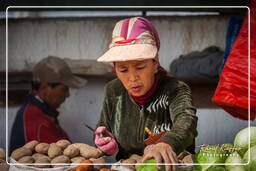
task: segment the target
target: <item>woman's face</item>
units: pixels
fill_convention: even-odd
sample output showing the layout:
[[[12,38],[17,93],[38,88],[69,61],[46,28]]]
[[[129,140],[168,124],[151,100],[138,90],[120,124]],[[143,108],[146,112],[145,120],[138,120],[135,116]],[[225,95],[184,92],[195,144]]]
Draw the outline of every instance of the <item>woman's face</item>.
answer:
[[[154,82],[155,76],[154,74],[157,72],[158,62],[155,62],[157,61],[150,59],[146,59],[148,60],[144,60],[140,61],[138,60],[119,62],[115,62],[115,68],[117,76],[120,80],[126,89],[131,95],[136,96],[141,96],[147,93],[148,91],[152,86]]]

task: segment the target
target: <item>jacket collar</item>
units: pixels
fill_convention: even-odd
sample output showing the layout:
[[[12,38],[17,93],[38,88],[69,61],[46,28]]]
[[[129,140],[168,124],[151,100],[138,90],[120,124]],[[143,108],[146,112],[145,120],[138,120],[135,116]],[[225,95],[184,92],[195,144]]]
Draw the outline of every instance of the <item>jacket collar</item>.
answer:
[[[33,104],[37,106],[47,115],[56,119],[58,117],[59,113],[57,110],[54,110],[50,109],[48,105],[44,102],[43,101],[42,99],[38,98],[33,95],[28,95],[27,100],[26,98],[27,103],[29,103]]]
[[[137,103],[136,102],[134,98],[127,92],[128,95],[131,101],[135,104],[141,107],[143,106],[147,106],[154,100],[155,100],[156,97],[160,89],[159,89],[164,77],[168,74],[167,73],[164,69],[164,71],[160,70],[156,73],[155,77],[159,80],[157,80],[157,84],[155,85],[156,87],[153,93],[154,94],[152,94],[148,97],[147,98],[144,104],[142,105],[141,105]]]

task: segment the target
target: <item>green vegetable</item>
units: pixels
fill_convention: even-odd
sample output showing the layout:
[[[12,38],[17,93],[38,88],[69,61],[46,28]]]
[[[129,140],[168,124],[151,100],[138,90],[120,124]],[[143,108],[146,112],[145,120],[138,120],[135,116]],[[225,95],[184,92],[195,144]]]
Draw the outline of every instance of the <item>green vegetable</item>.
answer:
[[[256,127],[248,127],[246,128],[245,128],[238,132],[235,138],[234,142],[234,146],[236,147],[240,147],[243,149],[240,151],[238,151],[241,156],[243,156],[246,151],[248,150],[248,149],[249,140],[248,142],[249,130],[250,128],[250,143],[251,147],[256,145]]]
[[[250,162],[249,164],[245,166],[248,171],[255,171],[256,169],[256,146],[254,146],[250,148],[251,149],[247,151],[244,155],[243,160],[244,158],[245,163],[249,162],[249,152],[250,150]]]
[[[224,167],[218,166],[216,167],[212,167],[206,171],[227,171]]]
[[[138,171],[165,171],[165,168],[163,167],[159,170],[157,169],[157,165],[141,165],[135,170]],[[149,160],[148,160],[143,163],[151,163],[155,164],[157,162],[153,159]]]
[[[225,163],[226,158],[228,157],[230,153],[229,149],[233,147],[233,145],[231,144],[224,144],[222,145],[215,145],[207,146],[203,148],[201,148],[199,152],[195,155],[195,163],[205,164],[207,163],[211,163],[208,165],[196,165],[194,166],[194,170],[199,171],[206,171],[206,170],[215,168],[216,169],[218,167],[222,167],[218,165],[214,165],[217,163]]]
[[[230,155],[226,160],[225,164],[230,164],[239,163],[244,164],[244,162],[242,158],[241,157],[238,152],[235,152],[231,154]],[[241,165],[225,165],[226,169],[229,171],[246,171],[245,166]]]

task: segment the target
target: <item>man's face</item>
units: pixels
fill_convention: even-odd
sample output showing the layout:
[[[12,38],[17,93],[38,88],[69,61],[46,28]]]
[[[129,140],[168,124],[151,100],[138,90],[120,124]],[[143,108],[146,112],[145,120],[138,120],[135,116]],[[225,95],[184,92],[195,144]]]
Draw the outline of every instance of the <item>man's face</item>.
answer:
[[[70,94],[69,93],[69,87],[62,84],[56,85],[58,86],[53,87],[47,84],[45,88],[44,95],[44,96],[43,100],[48,104],[50,108],[55,109],[59,108],[60,106]]]
[[[154,82],[154,75],[157,71],[158,62],[157,64],[157,62],[152,60],[153,59],[147,59],[149,60],[144,60],[140,61],[136,60],[132,61],[119,62],[115,62],[115,68],[117,76],[120,80],[128,92],[134,96],[141,96],[147,93],[152,86]]]

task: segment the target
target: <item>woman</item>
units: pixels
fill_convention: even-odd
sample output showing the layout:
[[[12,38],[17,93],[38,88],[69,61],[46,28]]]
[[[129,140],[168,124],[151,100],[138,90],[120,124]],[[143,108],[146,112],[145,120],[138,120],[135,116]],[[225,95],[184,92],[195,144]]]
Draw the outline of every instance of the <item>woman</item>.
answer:
[[[130,154],[136,154],[143,155],[143,161],[148,159],[155,158],[158,163],[177,163],[177,155],[194,143],[194,139],[197,134],[196,127],[197,123],[196,110],[192,105],[191,94],[189,87],[184,83],[168,76],[159,64],[158,55],[160,44],[159,38],[157,32],[152,24],[146,19],[142,17],[135,17],[122,20],[117,23],[113,31],[112,41],[107,52],[97,60],[100,62],[113,62],[115,71],[117,78],[109,82],[106,87],[106,92],[101,117],[96,130],[95,144],[107,155],[112,155],[117,153],[116,160],[129,158]],[[153,133],[166,132],[157,141],[150,145],[146,146],[143,141],[149,137],[144,130],[147,126]],[[173,166],[167,165],[165,170],[176,169]]]

